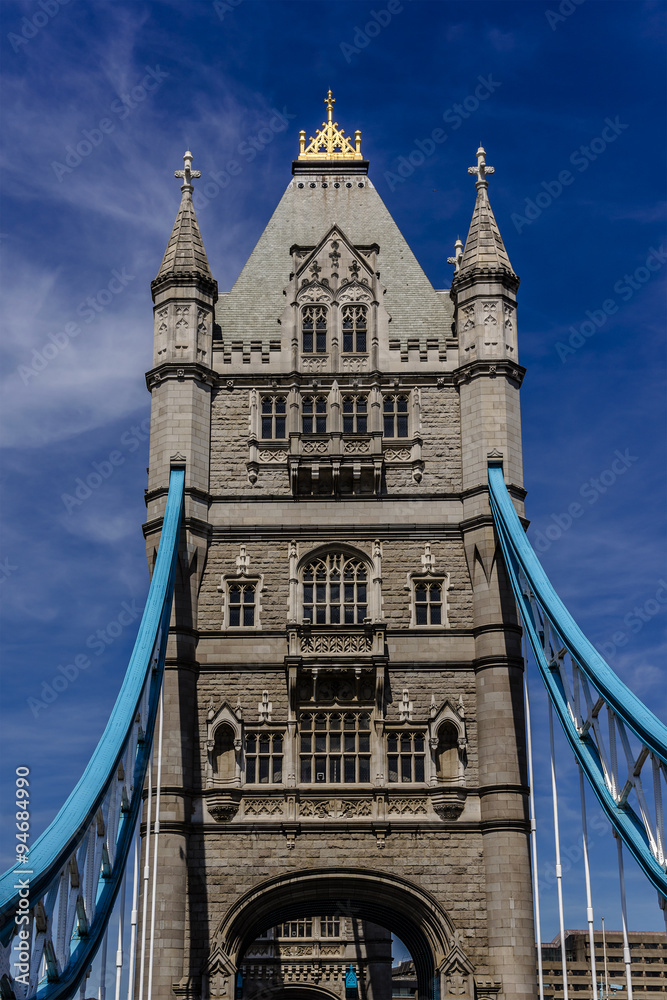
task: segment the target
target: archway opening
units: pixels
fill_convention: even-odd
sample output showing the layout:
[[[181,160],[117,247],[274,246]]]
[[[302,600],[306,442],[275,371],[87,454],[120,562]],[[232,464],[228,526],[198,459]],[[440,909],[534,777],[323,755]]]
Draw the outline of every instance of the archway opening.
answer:
[[[418,1000],[432,1000],[435,976],[454,945],[453,927],[446,913],[430,894],[405,880],[381,871],[314,869],[274,878],[254,888],[232,906],[216,931],[216,942],[237,968],[244,968],[248,991],[244,996],[251,1000],[249,986],[268,974],[259,968],[277,960],[288,973],[275,975],[272,987],[258,992],[272,1000],[295,989],[309,991],[312,996],[331,996],[356,1000],[379,1000],[391,995],[392,933],[403,943],[413,963]],[[341,988],[341,974],[351,966],[357,977],[356,992]],[[375,982],[369,972],[372,959],[377,959]],[[327,945],[337,949],[336,954],[323,954]]]

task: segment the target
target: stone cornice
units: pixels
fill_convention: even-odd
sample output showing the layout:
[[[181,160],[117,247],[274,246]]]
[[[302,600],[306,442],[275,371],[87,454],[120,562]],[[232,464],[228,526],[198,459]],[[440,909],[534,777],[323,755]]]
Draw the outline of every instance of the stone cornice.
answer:
[[[471,287],[478,283],[494,281],[503,285],[515,293],[520,285],[520,278],[515,274],[504,269],[498,268],[473,267],[462,272],[458,272],[453,278],[450,293],[451,298],[455,301],[458,293]]]
[[[191,287],[195,285],[216,302],[218,297],[218,284],[216,280],[207,277],[197,270],[187,272],[169,273],[151,280],[151,291],[154,302],[157,295],[173,286],[180,287]]]
[[[213,386],[218,383],[218,377],[214,370],[195,362],[166,362],[146,372],[146,384],[149,391],[158,386],[164,381],[173,380],[183,380],[187,378]]]
[[[506,359],[475,360],[460,367],[453,372],[454,384],[460,385],[480,377],[488,377],[492,378],[503,376],[517,383],[520,388],[527,370],[522,366]]]

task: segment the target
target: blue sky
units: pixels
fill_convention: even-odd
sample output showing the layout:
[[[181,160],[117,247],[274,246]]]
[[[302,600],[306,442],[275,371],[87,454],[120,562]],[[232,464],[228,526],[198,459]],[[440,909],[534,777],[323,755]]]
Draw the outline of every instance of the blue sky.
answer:
[[[195,204],[211,267],[223,291],[231,287],[289,180],[300,127],[310,136],[323,120],[326,88],[334,90],[337,119],[349,134],[360,127],[372,179],[435,287],[449,287],[454,239],[467,233],[476,191],[467,171],[481,139],[496,170],[488,192],[513,265],[520,277],[519,357],[528,370],[522,393],[525,471],[531,537],[555,586],[592,641],[605,645],[612,667],[664,721],[667,716],[664,580],[667,447],[665,393],[665,3],[651,2],[347,2],[142,2],[107,3],[2,0],[1,15],[3,176],[2,273],[3,536],[0,551],[3,658],[3,787],[8,798],[16,765],[32,767],[34,836],[41,832],[75,783],[99,737],[123,675],[148,581],[142,534],[149,399],[143,376],[152,363],[151,289],[176,214],[180,192],[173,176],[188,146],[203,177]],[[557,932],[550,838],[544,695],[532,675],[536,721],[536,777],[545,939]],[[609,926],[620,926],[614,845],[601,830],[595,834],[596,912]],[[576,854],[578,787],[575,768],[563,747],[559,766],[564,846]],[[632,928],[663,928],[654,895],[627,861]],[[566,877],[566,924],[580,928],[586,920],[578,863]],[[90,661],[46,709],[30,703],[78,656]],[[102,482],[76,505],[66,499],[96,470]],[[4,827],[2,861],[9,862],[14,830]]]

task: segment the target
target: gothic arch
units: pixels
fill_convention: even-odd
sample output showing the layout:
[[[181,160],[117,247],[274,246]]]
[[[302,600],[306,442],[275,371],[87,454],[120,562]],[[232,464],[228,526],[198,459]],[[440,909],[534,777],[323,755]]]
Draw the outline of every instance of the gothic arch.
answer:
[[[328,555],[340,554],[344,557],[359,560],[366,568],[367,602],[367,617],[374,621],[380,619],[382,602],[381,589],[381,548],[377,542],[374,546],[372,555],[360,548],[345,542],[329,543],[311,548],[297,559],[293,574],[296,585],[291,598],[293,605],[290,609],[289,618],[300,623],[303,619],[303,593],[304,570],[311,563],[320,559],[326,561]]]
[[[396,875],[369,869],[314,868],[309,870],[281,875],[261,883],[247,892],[232,905],[220,922],[214,935],[212,951],[224,955],[230,969],[240,965],[246,949],[258,935],[270,927],[308,912],[321,915],[342,913],[368,920],[398,934],[410,952],[415,962],[420,1000],[431,998],[434,975],[442,970],[458,941],[458,936],[447,913],[429,892]]]

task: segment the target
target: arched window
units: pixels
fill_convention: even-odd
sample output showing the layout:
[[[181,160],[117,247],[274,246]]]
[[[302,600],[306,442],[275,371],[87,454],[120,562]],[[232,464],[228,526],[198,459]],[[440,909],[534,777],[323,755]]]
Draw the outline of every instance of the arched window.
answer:
[[[286,397],[267,395],[261,397],[261,439],[284,439],[286,435]]]
[[[456,781],[459,777],[458,733],[456,727],[450,722],[445,722],[438,728],[438,743],[436,753],[436,762],[438,778],[448,781]]]
[[[342,310],[343,352],[350,352],[367,353],[367,315],[365,306],[355,305],[345,305]]]
[[[228,597],[228,625],[234,627],[243,626],[247,627],[255,625],[255,611],[256,583],[233,582],[229,584]]]
[[[327,427],[327,398],[324,396],[315,396],[307,395],[302,398],[302,430],[304,434],[321,434],[326,433]]]
[[[325,353],[327,349],[327,311],[324,306],[304,306],[302,313],[302,341],[304,353]]]
[[[386,394],[383,399],[384,436],[388,438],[403,438],[408,437],[408,404],[409,402],[407,394]]]
[[[368,613],[368,570],[365,562],[354,556],[348,556],[343,553],[330,553],[312,560],[303,568],[303,620],[316,624],[362,624]]]
[[[420,580],[414,583],[415,621],[416,625],[442,625],[442,586],[441,582]]]
[[[235,734],[229,725],[224,724],[218,726],[215,731],[212,757],[213,769],[216,778],[225,781],[232,780],[235,776],[235,755],[234,744]]]
[[[367,433],[367,419],[368,405],[367,396],[363,395],[345,395],[342,399],[343,427],[344,434]]]

